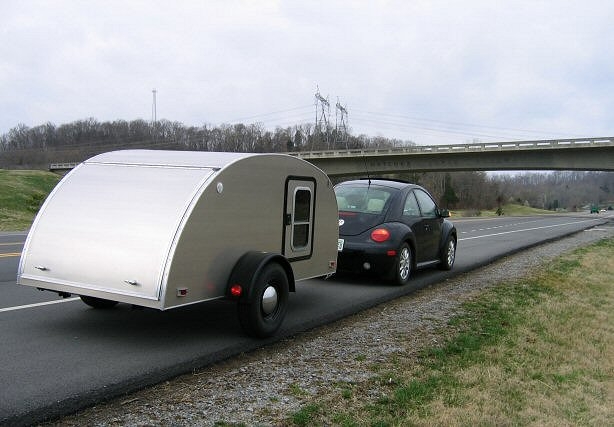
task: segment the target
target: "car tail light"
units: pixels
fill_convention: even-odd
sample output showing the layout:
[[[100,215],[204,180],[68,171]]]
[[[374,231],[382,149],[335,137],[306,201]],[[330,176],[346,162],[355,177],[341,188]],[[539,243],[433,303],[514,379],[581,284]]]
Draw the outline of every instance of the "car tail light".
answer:
[[[239,284],[235,284],[230,288],[230,292],[233,297],[240,297],[242,293],[242,286]]]
[[[389,239],[390,237],[390,232],[386,229],[382,228],[378,228],[378,229],[373,230],[371,234],[371,239],[376,242],[383,242]]]

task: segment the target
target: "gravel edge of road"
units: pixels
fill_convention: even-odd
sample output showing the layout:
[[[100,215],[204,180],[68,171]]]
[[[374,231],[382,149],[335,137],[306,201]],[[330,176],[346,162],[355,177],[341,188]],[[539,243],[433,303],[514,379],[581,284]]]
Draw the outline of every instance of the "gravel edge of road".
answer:
[[[368,380],[375,374],[368,369],[371,364],[384,361],[402,351],[406,357],[415,357],[421,348],[441,342],[446,335],[442,332],[447,321],[459,312],[461,304],[483,290],[509,279],[516,279],[563,253],[614,235],[614,224],[609,223],[511,255],[485,267],[454,277],[411,294],[366,310],[341,320],[283,340],[261,349],[234,357],[228,360],[126,396],[90,408],[46,425],[65,426],[171,425],[175,426],[214,425],[220,422],[243,425],[282,425],[284,420],[316,397],[329,392],[339,393],[339,384],[357,384]]]

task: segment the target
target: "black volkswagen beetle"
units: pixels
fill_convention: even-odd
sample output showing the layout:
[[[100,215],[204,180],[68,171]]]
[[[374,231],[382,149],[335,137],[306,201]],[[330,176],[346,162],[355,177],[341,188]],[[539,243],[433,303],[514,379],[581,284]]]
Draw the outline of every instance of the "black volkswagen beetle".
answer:
[[[395,284],[403,285],[408,282],[412,269],[422,268],[435,265],[444,270],[451,270],[455,259],[457,236],[456,227],[445,218],[450,216],[447,210],[439,208],[429,193],[423,188],[417,185],[401,181],[378,179],[362,179],[343,182],[334,187],[339,211],[338,271],[363,272],[373,273],[391,279]]]

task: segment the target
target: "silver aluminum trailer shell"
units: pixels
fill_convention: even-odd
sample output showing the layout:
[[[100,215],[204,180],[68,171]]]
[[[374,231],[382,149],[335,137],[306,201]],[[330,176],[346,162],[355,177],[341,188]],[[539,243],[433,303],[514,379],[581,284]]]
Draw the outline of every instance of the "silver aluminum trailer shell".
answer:
[[[263,154],[136,150],[126,150],[101,154],[82,163],[65,176],[45,201],[29,232],[20,262],[17,280],[19,284],[58,292],[88,296],[163,310],[225,296],[231,271],[241,256],[250,251],[280,254],[290,263],[296,281],[333,273],[336,267],[338,228],[338,213],[332,185],[326,174],[308,162],[284,154]]]

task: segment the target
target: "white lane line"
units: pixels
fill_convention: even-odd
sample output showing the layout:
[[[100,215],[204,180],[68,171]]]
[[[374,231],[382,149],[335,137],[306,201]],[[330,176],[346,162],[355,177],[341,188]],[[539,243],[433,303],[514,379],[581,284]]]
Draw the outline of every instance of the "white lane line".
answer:
[[[514,227],[520,225],[525,225],[529,223],[540,221],[542,221],[541,218],[540,220],[521,222],[507,224],[496,226],[484,228],[477,229],[473,229],[469,231],[462,231],[461,234],[473,233],[473,232],[490,230],[495,229],[511,227]]]
[[[72,297],[74,298],[69,298],[61,300],[57,300],[46,302],[17,306],[4,308],[0,309],[0,312],[4,312],[13,311],[24,309],[37,307],[42,306],[57,304],[73,301],[79,300],[81,298],[77,297]]]
[[[597,219],[591,220],[585,220],[572,222],[568,223],[551,225],[546,226],[529,228],[525,229],[502,232],[478,236],[462,238],[458,239],[459,241],[476,239],[501,235],[521,232],[537,230],[570,225],[594,221]]]

